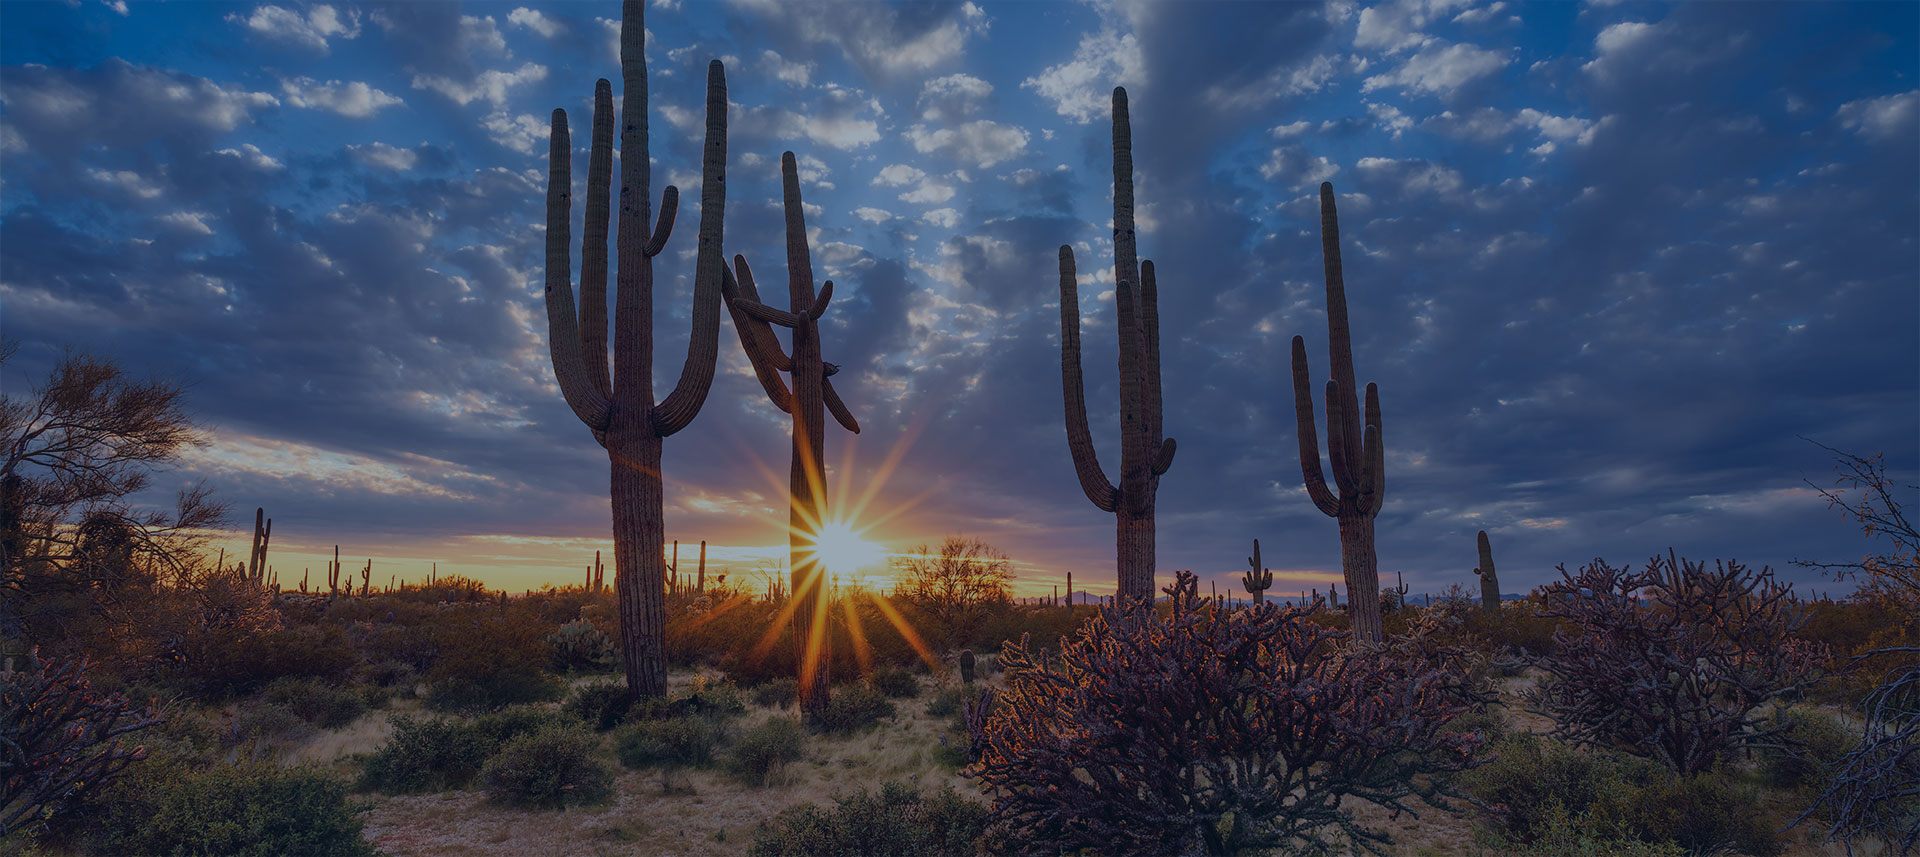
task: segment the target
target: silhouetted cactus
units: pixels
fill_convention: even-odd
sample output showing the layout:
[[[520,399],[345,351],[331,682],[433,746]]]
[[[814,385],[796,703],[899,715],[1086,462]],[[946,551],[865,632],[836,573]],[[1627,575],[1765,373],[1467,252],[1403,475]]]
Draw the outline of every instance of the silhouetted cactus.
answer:
[[[259,586],[265,584],[267,567],[265,562],[271,531],[271,519],[264,519],[264,507],[256,507],[256,518],[250,555],[246,570],[246,580]]]
[[[1501,597],[1488,534],[1482,529],[1477,535],[1477,543],[1479,558],[1479,566],[1474,569],[1474,573],[1480,578],[1483,610],[1496,613],[1500,608]]]
[[[793,417],[790,483],[790,562],[793,592],[798,601],[793,615],[794,641],[799,668],[801,709],[811,718],[824,711],[828,697],[829,636],[826,630],[828,596],[825,572],[816,552],[816,534],[828,517],[823,455],[826,410],[847,430],[857,434],[861,429],[829,381],[839,368],[822,360],[818,321],[832,300],[833,281],[825,281],[816,296],[795,155],[789,151],[782,155],[782,180],[791,311],[780,311],[761,303],[751,269],[743,256],[735,255],[735,270],[723,277],[723,291],[740,340],[770,401]],[[792,330],[792,354],[784,353],[771,328],[775,325]],[[791,392],[779,374],[783,372],[792,375]]]
[[[1155,494],[1160,476],[1168,470],[1175,453],[1175,441],[1162,437],[1162,409],[1156,284],[1152,262],[1137,262],[1132,174],[1130,125],[1125,88],[1115,87],[1112,103],[1115,255],[1121,403],[1121,445],[1120,484],[1117,488],[1108,480],[1097,459],[1086,414],[1080,355],[1080,326],[1076,268],[1071,246],[1062,244],[1059,251],[1061,305],[1063,394],[1068,442],[1081,488],[1096,508],[1116,514],[1116,558],[1119,595],[1150,600],[1153,596],[1155,560]]]
[[[607,360],[606,253],[614,117],[610,85],[604,78],[596,84],[578,309],[570,277],[571,147],[564,110],[553,111],[547,220],[545,299],[554,372],[569,407],[607,450],[610,460],[615,576],[628,691],[639,697],[661,697],[666,691],[663,491],[661,469],[663,439],[685,428],[698,413],[710,389],[715,370],[719,314],[727,100],[724,70],[717,59],[708,68],[700,223],[689,350],[675,390],[656,405],[653,388],[653,258],[662,251],[674,224],[679,192],[669,185],[662,197],[660,217],[648,236],[651,207],[643,1],[624,1],[620,42],[623,85],[617,287],[611,379]]]
[[[1379,644],[1383,635],[1379,606],[1379,589],[1373,527],[1384,497],[1383,445],[1377,387],[1370,382],[1366,387],[1364,437],[1357,399],[1334,194],[1331,183],[1322,183],[1320,190],[1323,246],[1332,375],[1325,385],[1328,434],[1328,455],[1339,492],[1337,497],[1329,490],[1322,473],[1304,339],[1298,335],[1292,339],[1291,360],[1301,464],[1306,488],[1316,508],[1337,520],[1341,539],[1343,575],[1349,586],[1351,620],[1356,644]]]
[[[963,685],[971,686],[975,682],[976,672],[976,657],[971,649],[962,649],[958,659]]]
[[[1253,553],[1248,559],[1252,569],[1242,575],[1242,585],[1252,596],[1255,606],[1263,603],[1265,590],[1271,586],[1273,578],[1271,571],[1262,565],[1259,543],[1255,538]]]

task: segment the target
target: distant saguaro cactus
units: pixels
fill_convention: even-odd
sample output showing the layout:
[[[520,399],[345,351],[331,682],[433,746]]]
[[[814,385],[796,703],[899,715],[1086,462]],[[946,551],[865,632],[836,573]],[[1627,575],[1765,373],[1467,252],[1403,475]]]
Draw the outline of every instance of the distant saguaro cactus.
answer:
[[[1497,612],[1500,608],[1501,597],[1488,534],[1482,529],[1477,536],[1477,543],[1480,565],[1474,569],[1474,573],[1480,577],[1483,609],[1490,612]]]
[[[817,553],[817,532],[829,519],[823,461],[826,411],[847,430],[857,434],[861,429],[829,379],[840,367],[822,360],[819,323],[832,297],[833,281],[825,280],[816,296],[795,155],[789,151],[782,155],[782,181],[791,312],[776,310],[761,302],[751,270],[743,256],[735,255],[735,270],[723,279],[723,290],[736,331],[770,401],[792,416],[792,447],[790,481],[790,561],[792,588],[798,604],[793,614],[794,642],[799,660],[801,709],[811,715],[824,711],[829,693],[826,573]],[[771,328],[775,325],[792,330],[792,353],[784,353]],[[791,392],[779,375],[784,372],[792,376]]]
[[[1305,344],[1299,335],[1292,338],[1291,358],[1300,458],[1306,488],[1315,506],[1338,521],[1344,577],[1349,587],[1350,612],[1355,643],[1369,645],[1382,642],[1377,559],[1374,543],[1374,521],[1384,498],[1383,446],[1377,385],[1370,383],[1366,387],[1364,437],[1357,398],[1334,194],[1331,183],[1323,182],[1320,189],[1322,234],[1332,375],[1325,385],[1329,456],[1339,495],[1330,492],[1321,470]]]
[[[1271,571],[1265,568],[1262,563],[1259,542],[1255,538],[1252,557],[1247,558],[1252,569],[1242,575],[1242,585],[1252,596],[1255,606],[1263,603],[1265,590],[1271,586],[1273,579]]]
[[[571,149],[565,112],[556,108],[552,116],[547,213],[545,300],[554,373],[568,405],[608,453],[610,459],[615,581],[628,692],[637,697],[661,697],[666,690],[663,492],[661,469],[663,439],[685,428],[695,418],[710,390],[716,365],[722,255],[727,98],[723,66],[716,59],[708,68],[699,232],[689,349],[674,391],[656,405],[653,388],[653,258],[664,249],[677,213],[678,190],[670,185],[662,196],[660,217],[648,235],[651,210],[643,0],[623,2],[620,44],[623,85],[618,263],[611,380],[607,356],[606,303],[606,253],[614,116],[610,84],[604,78],[596,84],[578,309],[570,276]]]
[[[964,685],[970,686],[974,683],[976,674],[976,657],[971,649],[963,649],[958,658],[961,678]]]
[[[267,568],[265,559],[271,534],[271,519],[264,518],[264,507],[256,507],[256,518],[250,555],[246,570],[246,580],[256,584],[264,584]]]
[[[1097,459],[1087,418],[1080,355],[1080,322],[1075,261],[1070,244],[1059,248],[1063,393],[1068,443],[1083,492],[1098,509],[1116,514],[1116,558],[1119,595],[1151,600],[1155,590],[1155,494],[1160,476],[1167,471],[1175,455],[1175,441],[1162,437],[1162,408],[1156,283],[1152,261],[1137,262],[1131,151],[1131,136],[1126,91],[1116,86],[1112,98],[1114,213],[1121,419],[1120,483],[1117,488],[1108,480]]]

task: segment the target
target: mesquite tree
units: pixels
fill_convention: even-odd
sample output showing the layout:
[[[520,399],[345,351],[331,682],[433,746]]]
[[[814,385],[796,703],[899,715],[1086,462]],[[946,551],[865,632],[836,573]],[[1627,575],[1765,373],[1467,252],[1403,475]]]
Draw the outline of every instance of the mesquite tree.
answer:
[[[1311,622],[1312,607],[1283,608],[1270,602],[1245,610],[1221,610],[1198,596],[1198,578],[1182,570],[1169,588],[1171,612],[1160,617],[1145,600],[1120,599],[1084,623],[1053,658],[1023,639],[1005,646],[1000,660],[1007,682],[984,728],[985,745],[977,766],[968,770],[992,793],[994,830],[1021,854],[1052,855],[1088,848],[1108,855],[1237,854],[1328,845],[1335,830],[1370,850],[1387,837],[1357,825],[1343,799],[1353,798],[1395,811],[1411,811],[1409,796],[1441,808],[1446,774],[1475,766],[1482,736],[1442,728],[1479,699],[1444,658],[1420,656],[1415,647],[1342,647],[1344,633]]]
[[[1377,386],[1371,382],[1366,387],[1364,436],[1357,397],[1333,185],[1323,182],[1320,189],[1322,238],[1332,376],[1325,385],[1329,458],[1339,494],[1330,492],[1322,472],[1314,419],[1309,370],[1303,337],[1295,336],[1291,344],[1291,362],[1301,466],[1307,491],[1316,508],[1338,521],[1344,577],[1349,586],[1349,612],[1357,643],[1380,644],[1383,636],[1373,524],[1384,497],[1383,445]]]
[[[790,562],[792,591],[796,599],[793,621],[802,710],[816,716],[828,702],[829,635],[826,630],[828,595],[824,569],[817,552],[817,535],[828,514],[823,462],[824,415],[828,410],[845,429],[856,434],[861,430],[829,380],[839,367],[822,360],[818,321],[831,301],[833,282],[826,280],[816,296],[795,156],[787,151],[782,155],[782,178],[791,312],[777,310],[762,304],[747,260],[736,254],[734,272],[723,271],[723,292],[739,338],[766,393],[775,405],[792,416],[792,447],[790,481]],[[783,351],[772,329],[775,325],[792,330],[792,354]],[[791,391],[780,376],[782,372],[792,375]]]
[[[602,78],[596,85],[577,316],[570,275],[571,149],[565,112],[556,108],[552,118],[548,196],[545,299],[554,372],[568,405],[608,453],[610,459],[615,581],[628,689],[636,696],[662,696],[666,689],[662,439],[684,429],[698,413],[710,389],[716,364],[722,254],[727,97],[723,66],[716,60],[709,65],[701,193],[701,213],[689,349],[678,383],[666,399],[655,403],[653,387],[653,258],[661,252],[673,227],[679,192],[670,185],[663,194],[659,219],[648,236],[651,207],[643,1],[625,0],[620,38],[623,87],[620,190],[612,372],[609,378],[606,306],[607,242],[614,116],[610,83]]]
[[[1534,706],[1555,719],[1557,734],[1576,742],[1625,751],[1656,759],[1684,776],[1706,770],[1732,750],[1771,744],[1788,726],[1764,718],[1759,709],[1773,701],[1790,699],[1823,678],[1827,647],[1793,637],[1804,618],[1795,611],[1790,586],[1778,583],[1765,566],[1757,573],[1734,561],[1716,562],[1715,569],[1675,558],[1671,549],[1667,558],[1655,556],[1641,573],[1612,568],[1599,558],[1572,575],[1559,565],[1562,580],[1545,587],[1541,617],[1562,620],[1570,629],[1555,632],[1555,653],[1527,659],[1550,674],[1530,698]]]
[[[1116,555],[1119,596],[1151,600],[1154,589],[1155,549],[1155,496],[1160,476],[1169,469],[1176,450],[1174,439],[1162,437],[1162,420],[1157,295],[1152,261],[1137,262],[1131,152],[1131,136],[1126,91],[1117,86],[1112,95],[1114,208],[1115,291],[1118,320],[1121,433],[1120,485],[1110,482],[1098,462],[1087,419],[1080,356],[1080,322],[1075,261],[1070,244],[1059,248],[1063,393],[1068,441],[1078,479],[1087,497],[1097,508],[1116,515]]]

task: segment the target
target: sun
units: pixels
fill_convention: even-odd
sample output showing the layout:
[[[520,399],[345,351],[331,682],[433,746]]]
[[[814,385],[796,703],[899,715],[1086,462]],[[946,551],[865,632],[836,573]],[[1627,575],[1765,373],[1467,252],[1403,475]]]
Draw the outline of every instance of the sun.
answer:
[[[882,564],[887,560],[886,549],[863,538],[861,533],[845,522],[828,522],[822,526],[816,536],[817,554],[829,574],[839,577],[850,577],[862,568]]]

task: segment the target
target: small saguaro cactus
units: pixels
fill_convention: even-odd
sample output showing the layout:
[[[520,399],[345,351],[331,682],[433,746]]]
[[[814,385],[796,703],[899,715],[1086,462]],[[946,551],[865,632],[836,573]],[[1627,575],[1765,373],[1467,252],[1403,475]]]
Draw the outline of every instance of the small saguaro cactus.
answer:
[[[829,411],[843,428],[857,434],[861,429],[829,380],[840,368],[822,359],[819,322],[833,295],[833,281],[825,280],[816,296],[795,155],[789,151],[782,155],[782,184],[791,311],[776,310],[762,303],[745,257],[736,254],[732,273],[723,273],[723,292],[742,345],[769,400],[792,417],[789,538],[792,590],[798,604],[793,613],[794,642],[799,668],[801,708],[811,716],[823,712],[828,700],[829,636],[826,629],[828,594],[826,574],[817,552],[815,535],[828,518],[824,462],[825,413]],[[783,351],[771,327],[789,328],[792,338],[791,355]],[[779,375],[784,372],[792,377],[792,389]]]
[[[1248,559],[1252,569],[1242,575],[1242,585],[1250,594],[1256,606],[1263,603],[1265,590],[1271,586],[1273,579],[1272,571],[1263,567],[1259,543],[1255,538],[1252,556]]]
[[[702,540],[700,546],[700,552],[697,570],[695,590],[697,594],[704,594],[704,584],[706,560],[707,544],[707,540]]]
[[[370,593],[370,587],[372,560],[369,558],[361,573],[363,582],[361,592],[362,597],[367,597]]]
[[[1329,602],[1329,607],[1333,609],[1339,609],[1340,605],[1339,595],[1337,589],[1337,585],[1330,584],[1328,596]]]
[[[1059,247],[1062,368],[1066,431],[1076,473],[1084,493],[1097,508],[1116,515],[1116,555],[1118,595],[1150,601],[1154,597],[1155,543],[1155,496],[1160,476],[1169,469],[1177,446],[1172,438],[1163,438],[1157,297],[1152,261],[1137,262],[1131,151],[1131,134],[1126,91],[1116,86],[1112,98],[1114,213],[1113,220],[1118,321],[1121,432],[1120,485],[1110,482],[1099,464],[1088,423],[1080,358],[1080,321],[1075,260],[1070,244]]]
[[[1384,495],[1383,445],[1377,386],[1369,382],[1365,396],[1365,420],[1362,424],[1355,380],[1334,193],[1330,182],[1320,186],[1322,240],[1332,377],[1325,383],[1328,453],[1339,494],[1331,493],[1323,476],[1315,427],[1310,376],[1303,337],[1295,335],[1290,346],[1300,460],[1306,488],[1315,507],[1338,522],[1344,576],[1349,588],[1353,640],[1360,645],[1376,645],[1383,639],[1374,526]]]
[[[975,682],[976,657],[971,649],[963,649],[960,653],[958,659],[962,683],[970,687]]]
[[[1482,529],[1477,535],[1477,543],[1479,558],[1479,566],[1474,569],[1474,573],[1480,578],[1483,610],[1496,613],[1500,608],[1500,592],[1488,534]]]
[[[596,83],[578,302],[576,309],[569,251],[572,195],[571,148],[565,111],[553,111],[547,204],[545,300],[554,373],[567,404],[608,452],[616,596],[628,693],[636,697],[660,697],[666,693],[664,544],[662,462],[663,440],[688,426],[704,404],[714,378],[717,353],[728,101],[723,67],[717,59],[708,66],[699,230],[688,353],[674,390],[656,404],[653,386],[653,258],[663,252],[677,213],[678,190],[670,186],[664,192],[658,221],[649,229],[652,213],[643,0],[624,0],[619,40],[623,83],[616,294],[609,378],[606,296],[609,202],[613,186],[612,141],[615,119],[609,81]]]
[[[330,564],[328,570],[329,592],[330,597],[338,595],[341,570],[341,565],[339,557],[339,546],[335,545],[334,558]],[[351,588],[349,579],[349,596]]]

